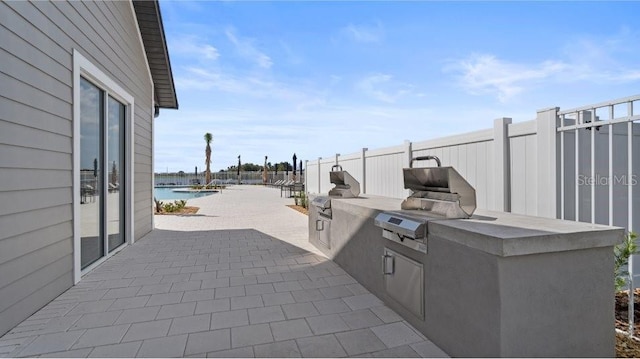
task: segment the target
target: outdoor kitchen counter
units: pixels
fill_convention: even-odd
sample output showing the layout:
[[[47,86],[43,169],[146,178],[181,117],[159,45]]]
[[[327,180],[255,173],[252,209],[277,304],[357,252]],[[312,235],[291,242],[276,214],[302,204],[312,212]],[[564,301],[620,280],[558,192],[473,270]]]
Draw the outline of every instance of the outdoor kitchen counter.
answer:
[[[399,211],[402,200],[369,195],[357,198],[331,198],[332,217],[324,228],[327,236],[321,242],[316,222],[320,217],[312,208],[309,213],[309,241],[451,356],[494,357],[606,357],[614,356],[613,246],[623,240],[623,229],[598,225],[496,212],[477,210],[471,219],[432,220],[427,225],[426,254],[382,237],[382,228],[374,226],[374,218],[382,211]],[[391,273],[386,273],[388,253],[394,257]]]
[[[457,219],[435,220],[429,221],[428,232],[430,236],[437,235],[466,246],[499,256],[510,256],[611,246],[621,242],[625,231],[621,228],[571,221],[521,215],[504,212],[489,211],[477,209],[470,219]],[[399,211],[402,199],[368,195],[364,197],[343,199],[339,198],[332,198],[332,206],[336,211],[344,210],[357,215],[373,218],[381,211]],[[420,213],[420,211],[403,211],[407,213]],[[312,193],[311,198],[316,197]]]

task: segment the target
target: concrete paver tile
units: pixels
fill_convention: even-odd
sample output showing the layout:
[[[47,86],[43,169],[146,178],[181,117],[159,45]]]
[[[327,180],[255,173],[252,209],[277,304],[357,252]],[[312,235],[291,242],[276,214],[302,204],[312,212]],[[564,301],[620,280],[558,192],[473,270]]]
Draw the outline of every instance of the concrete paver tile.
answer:
[[[303,289],[301,285],[296,281],[288,281],[284,282],[279,282],[273,283],[273,286],[276,292],[287,292],[301,290]]]
[[[344,302],[353,310],[356,310],[369,308],[383,305],[382,301],[374,295],[369,293],[370,294],[365,294],[349,297],[343,298]]]
[[[320,314],[331,314],[340,313],[351,312],[350,306],[347,306],[343,300],[339,298],[335,299],[330,299],[315,301],[313,303],[318,310]]]
[[[77,340],[86,331],[82,330],[75,331],[47,334],[39,336],[18,353],[21,356],[33,356],[45,353],[49,353],[69,350]]]
[[[93,328],[112,325],[120,315],[121,311],[113,311],[109,312],[95,313],[84,314],[71,326],[70,330],[84,329]]]
[[[290,340],[288,341],[278,342],[258,345],[254,346],[254,352],[256,357],[261,358],[298,358],[302,356],[294,340]]]
[[[169,293],[153,294],[149,299],[146,304],[146,306],[154,306],[170,304],[175,304],[180,303],[182,298],[183,294],[182,292],[175,292],[173,293]]]
[[[147,322],[137,323],[132,323],[121,342],[136,341],[153,338],[162,337],[166,336],[168,332],[171,323],[171,319],[167,319],[163,320],[159,320]]]
[[[99,346],[103,345],[119,343],[124,336],[130,324],[125,324],[121,325],[87,329],[85,332],[72,347],[74,349]]]
[[[332,286],[330,287],[320,288],[319,290],[326,299],[344,298],[345,297],[353,296],[353,293],[345,286]]]
[[[277,341],[300,338],[303,337],[312,336],[313,334],[310,329],[307,322],[303,319],[296,319],[294,320],[290,320],[270,323],[270,324],[274,338]]]
[[[387,349],[386,347],[372,331],[368,329],[360,329],[360,330],[338,333],[334,334],[349,356]]]
[[[379,306],[370,308],[370,310],[378,316],[383,322],[387,323],[391,323],[399,321],[402,321],[402,318],[396,313],[392,310],[386,306],[382,305],[384,306]]]
[[[254,354],[253,347],[246,347],[240,348],[220,351],[207,353],[207,358],[253,358]]]
[[[210,327],[210,322],[211,314],[201,314],[199,315],[182,317],[174,318],[171,324],[170,329],[168,335],[186,334],[204,331],[208,331]],[[201,352],[205,353],[206,351]]]
[[[368,309],[344,313],[340,315],[344,321],[349,327],[351,329],[359,329],[376,326],[384,324],[382,320],[372,312]]]
[[[412,329],[402,322],[395,322],[397,323],[386,324],[370,328],[388,348],[391,348],[402,345],[410,344],[423,341]]]
[[[231,277],[229,278],[230,286],[254,285],[258,283],[257,281],[257,277],[255,276],[244,276],[242,277]]]
[[[251,324],[257,324],[271,322],[286,320],[281,307],[279,306],[269,306],[271,307],[254,308],[248,310],[249,320]]]
[[[197,354],[230,349],[231,347],[231,338],[230,329],[220,329],[222,330],[209,331],[189,334],[185,351],[185,355]]]
[[[174,282],[172,285],[170,292],[180,292],[198,290],[200,289],[202,281],[198,280],[188,280],[190,281],[180,282]]]
[[[325,298],[318,289],[302,289],[304,290],[295,291],[291,292],[292,295],[297,303],[315,301],[321,300],[325,299]]]
[[[132,297],[122,298],[116,299],[114,303],[109,307],[109,311],[135,308],[144,307],[149,300],[150,296],[139,296],[137,297]]]
[[[218,278],[214,279],[210,279],[202,280],[201,289],[219,288],[228,287],[229,287],[229,278]]]
[[[195,312],[196,302],[186,302],[188,303],[169,304],[161,306],[160,310],[157,316],[156,315],[156,320],[171,318],[188,316],[192,316]]]
[[[210,300],[214,299],[215,295],[215,289],[205,289],[201,290],[187,291],[183,293],[182,302],[201,301],[206,300]]]
[[[216,276],[217,272],[215,271],[210,271],[208,272],[196,272],[191,274],[189,279],[190,281],[201,280],[201,281],[205,280],[209,280],[216,279]]]
[[[334,335],[328,333],[328,335],[308,337],[304,338],[296,339],[296,341],[303,357],[321,357],[325,358],[336,357],[342,357],[346,356],[346,353]]]
[[[149,307],[129,309],[122,311],[122,312],[115,322],[115,324],[124,324],[149,321],[155,319],[160,309],[160,306],[153,307]],[[107,312],[110,313],[115,313],[113,312]]]
[[[402,345],[404,346],[400,346],[371,353],[372,357],[387,358],[406,358],[419,357],[423,357],[416,353],[411,347],[407,345]],[[423,358],[431,358],[430,356],[426,356]]]
[[[132,287],[120,288],[113,289],[109,289],[107,293],[101,298],[103,299],[114,299],[137,296],[136,295],[141,288],[141,286],[136,286]]]
[[[136,294],[141,295],[149,295],[156,294],[167,293],[171,290],[172,283],[165,283],[163,284],[157,284],[143,285],[139,292]]]
[[[215,298],[218,299],[220,298],[235,297],[245,296],[246,295],[245,291],[244,286],[238,286],[234,287],[229,287],[217,288],[215,294]]]
[[[89,301],[80,303],[69,312],[68,315],[85,314],[90,313],[103,312],[107,310],[115,301],[115,299],[109,299],[107,300]]]
[[[230,298],[224,298],[222,299],[217,299],[200,301],[196,302],[195,314],[208,313],[218,312],[225,311],[230,311]]]
[[[272,342],[273,338],[269,324],[258,324],[231,328],[231,343],[234,348],[266,343]]]
[[[295,300],[292,295],[288,292],[283,292],[281,293],[277,293],[263,294],[262,296],[265,306],[279,305],[284,304],[295,303]]]
[[[43,355],[37,356],[39,357],[62,358],[87,358],[90,353],[92,349],[93,348],[83,348],[81,349],[77,349],[66,351],[51,353],[41,354]]]
[[[246,293],[247,296],[271,293],[275,293],[274,286],[274,285],[270,283],[267,283],[263,284],[245,285],[245,289]]]
[[[325,334],[332,333],[349,330],[349,328],[347,325],[338,314],[332,314],[328,315],[324,315],[312,317],[307,318],[307,321],[314,334]]]
[[[411,348],[421,357],[428,358],[448,358],[449,356],[441,349],[436,345],[430,341],[426,340],[415,344],[411,344]]]
[[[131,342],[125,343],[100,346],[94,348],[89,355],[89,357],[106,358],[131,358],[135,357],[143,341],[137,341],[135,342]]]
[[[357,281],[349,275],[345,274],[346,275],[332,276],[328,277],[324,278],[324,279],[329,286],[345,285],[352,284],[357,284]]]
[[[168,337],[144,340],[137,354],[137,357],[147,357],[151,358],[168,357],[183,357],[187,340],[187,334],[184,335],[172,336]]]
[[[310,301],[305,303],[301,303],[287,304],[282,305],[283,310],[285,314],[288,319],[293,319],[305,317],[316,316],[320,314],[315,307]]]
[[[241,310],[219,312],[217,313],[212,313],[210,330],[228,328],[247,325],[249,324],[248,314],[246,308]]]
[[[264,306],[261,295],[254,295],[252,296],[248,296],[234,297],[231,301],[231,309],[233,310],[240,309],[255,308]]]

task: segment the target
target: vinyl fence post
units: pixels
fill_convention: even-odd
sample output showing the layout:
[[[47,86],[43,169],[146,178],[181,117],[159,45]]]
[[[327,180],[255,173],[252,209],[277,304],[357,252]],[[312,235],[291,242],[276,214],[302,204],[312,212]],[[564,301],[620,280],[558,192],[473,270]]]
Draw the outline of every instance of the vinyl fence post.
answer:
[[[366,192],[366,181],[367,183],[366,174],[366,153],[368,150],[368,148],[362,148],[361,153],[362,173],[362,177],[361,175],[362,180],[361,187],[362,193],[365,194]]]
[[[321,157],[318,157],[317,161],[317,165],[318,189],[317,193],[320,194],[321,192],[321,165],[320,160],[321,162]]]
[[[495,190],[494,189],[495,196],[494,209],[498,211],[510,212],[510,155],[509,157],[510,147],[508,133],[508,127],[512,122],[511,118],[500,118],[494,120],[494,158]]]
[[[552,108],[542,109],[537,111],[536,125],[537,129],[536,139],[537,143],[537,196],[538,201],[537,206],[537,216],[551,218],[558,218],[558,213],[557,188],[558,184],[557,177],[557,128],[559,124],[557,113],[559,109],[557,106]]]

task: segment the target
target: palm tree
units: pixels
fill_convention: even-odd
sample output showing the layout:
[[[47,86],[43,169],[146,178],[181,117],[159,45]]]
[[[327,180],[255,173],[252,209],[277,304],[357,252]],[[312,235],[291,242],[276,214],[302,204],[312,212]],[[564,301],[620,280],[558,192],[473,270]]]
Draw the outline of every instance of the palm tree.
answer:
[[[210,142],[211,144],[213,138],[211,133],[205,133],[204,138],[204,139],[206,143],[206,148],[205,153],[206,157],[205,161],[206,167],[205,177],[206,175],[205,181],[205,185],[208,185],[210,183],[211,179],[210,165],[211,163],[211,149]]]

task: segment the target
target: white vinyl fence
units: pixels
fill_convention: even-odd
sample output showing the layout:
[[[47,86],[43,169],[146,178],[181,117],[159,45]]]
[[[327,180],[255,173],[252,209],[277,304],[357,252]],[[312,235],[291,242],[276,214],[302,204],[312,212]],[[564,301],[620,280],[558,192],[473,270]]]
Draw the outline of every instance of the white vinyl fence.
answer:
[[[637,232],[640,227],[640,189],[637,184],[640,179],[640,136],[639,95],[563,111],[556,107],[539,110],[534,120],[513,124],[510,118],[495,119],[490,129],[413,143],[406,141],[398,146],[372,150],[365,148],[356,153],[345,155],[338,154],[306,162],[306,189],[312,193],[327,193],[332,186],[329,182],[329,173],[334,165],[338,164],[360,182],[362,193],[403,199],[409,192],[403,188],[402,168],[408,167],[412,157],[434,155],[440,158],[443,166],[453,166],[476,190],[478,208],[538,216],[620,226]],[[416,163],[417,167],[434,165]]]

